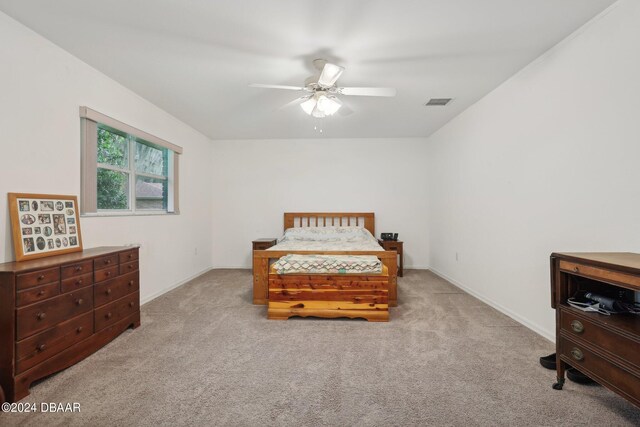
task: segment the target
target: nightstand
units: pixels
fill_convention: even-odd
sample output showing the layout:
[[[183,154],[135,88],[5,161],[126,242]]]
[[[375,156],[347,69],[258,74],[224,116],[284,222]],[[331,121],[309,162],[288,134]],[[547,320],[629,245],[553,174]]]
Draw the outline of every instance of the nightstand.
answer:
[[[395,250],[398,254],[399,259],[398,266],[397,274],[399,277],[403,277],[403,241],[385,241],[378,238],[378,243],[386,250]]]
[[[275,238],[258,238],[260,239],[253,240],[252,243],[252,249],[255,250],[265,250],[277,244],[277,239]]]

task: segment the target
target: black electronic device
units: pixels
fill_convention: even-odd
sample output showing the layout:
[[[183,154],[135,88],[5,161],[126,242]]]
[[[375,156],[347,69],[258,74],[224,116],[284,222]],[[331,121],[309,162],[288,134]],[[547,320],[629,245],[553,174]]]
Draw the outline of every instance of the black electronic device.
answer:
[[[398,239],[398,233],[381,233],[381,240],[386,241],[397,241]]]

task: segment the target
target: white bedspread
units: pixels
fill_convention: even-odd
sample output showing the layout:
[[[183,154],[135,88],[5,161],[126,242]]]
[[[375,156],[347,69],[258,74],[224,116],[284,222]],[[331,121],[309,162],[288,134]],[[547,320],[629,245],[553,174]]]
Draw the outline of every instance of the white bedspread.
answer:
[[[278,244],[268,249],[279,251],[363,251],[382,251],[383,249],[377,242],[376,238],[367,230],[363,228],[353,227],[299,227],[286,230],[284,236],[278,240]]]

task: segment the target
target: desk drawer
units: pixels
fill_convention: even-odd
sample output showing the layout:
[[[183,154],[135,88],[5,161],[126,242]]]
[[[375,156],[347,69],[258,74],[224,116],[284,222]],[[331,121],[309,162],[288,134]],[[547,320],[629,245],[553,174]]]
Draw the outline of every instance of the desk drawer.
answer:
[[[97,284],[94,290],[94,302],[95,308],[119,299],[129,294],[139,290],[139,277],[137,272],[126,274],[115,279]]]
[[[100,282],[114,278],[118,275],[118,265],[110,267],[104,269],[96,270],[94,273],[94,282],[96,283]]]
[[[120,264],[121,264],[133,261],[138,259],[139,256],[138,249],[134,249],[129,251],[123,252],[119,254],[119,260]]]
[[[118,264],[118,254],[114,254],[112,255],[106,256],[94,259],[94,269],[97,270],[104,268],[110,267]]]
[[[54,327],[45,331],[16,343],[16,370],[18,373],[26,370],[30,368],[78,342],[92,335],[93,331],[93,314],[89,312],[61,323]]]
[[[64,279],[77,276],[83,275],[92,272],[93,268],[92,261],[88,260],[89,261],[85,261],[73,264],[67,265],[62,267],[62,278]]]
[[[138,260],[131,262],[123,264],[120,265],[120,269],[119,272],[121,275],[136,271],[138,270]]]
[[[569,335],[588,342],[595,346],[602,348],[636,366],[640,370],[640,337],[628,337],[615,332],[600,325],[597,316],[603,315],[593,314],[594,319],[589,319],[590,316],[576,315],[569,309],[561,307],[561,329]]]
[[[41,270],[30,273],[22,274],[17,275],[17,289],[20,290],[42,285],[53,282],[57,282],[60,278],[60,268],[50,268],[52,269]]]
[[[637,287],[640,286],[640,276],[635,276],[619,272],[581,264],[576,263],[563,260],[561,260],[559,264],[560,270],[571,273],[616,284],[628,285]]]
[[[139,292],[136,292],[106,305],[95,310],[95,330],[97,332],[135,313],[139,312]]]
[[[58,295],[60,292],[59,282],[55,282],[49,284],[40,286],[17,292],[16,301],[16,306],[22,306],[45,300],[51,297]]]
[[[93,273],[89,273],[84,275],[73,277],[63,280],[61,284],[61,289],[62,293],[73,291],[89,285],[93,284]]]
[[[41,331],[53,326],[65,320],[79,315],[85,312],[90,311],[93,307],[93,287],[87,287],[74,292],[63,294],[39,303],[24,307],[16,310],[17,322],[17,339],[20,340]]]
[[[582,346],[564,337],[560,337],[560,354],[568,359],[571,366],[586,374],[595,380],[620,393],[627,396],[636,401],[640,401],[640,380],[638,372],[633,373],[614,364],[593,353]]]

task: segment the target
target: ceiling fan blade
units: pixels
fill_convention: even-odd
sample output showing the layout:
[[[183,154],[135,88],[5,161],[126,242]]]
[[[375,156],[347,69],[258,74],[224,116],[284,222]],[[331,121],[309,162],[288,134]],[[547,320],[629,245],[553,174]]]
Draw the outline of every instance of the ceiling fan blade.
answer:
[[[262,84],[255,83],[248,86],[257,88],[278,89],[291,90],[300,91],[304,91],[307,89],[303,87],[288,86],[284,85],[280,85]]]
[[[344,67],[329,63],[326,63],[324,66],[320,76],[318,80],[318,85],[324,88],[328,88],[333,87],[335,83],[340,76],[344,70]]]
[[[389,97],[395,97],[397,92],[395,88],[365,87],[343,87],[337,89],[337,92],[344,95],[353,96],[372,96]]]
[[[309,96],[305,96],[297,98],[277,108],[277,110],[282,110],[290,107],[295,105],[299,105],[302,102],[308,99],[314,95],[307,95]]]

